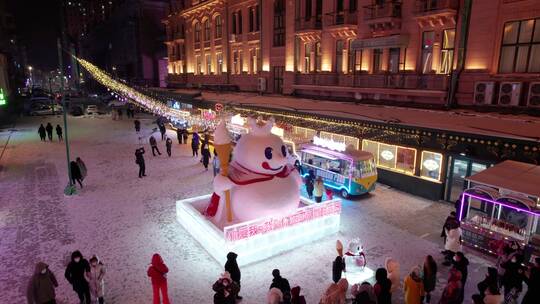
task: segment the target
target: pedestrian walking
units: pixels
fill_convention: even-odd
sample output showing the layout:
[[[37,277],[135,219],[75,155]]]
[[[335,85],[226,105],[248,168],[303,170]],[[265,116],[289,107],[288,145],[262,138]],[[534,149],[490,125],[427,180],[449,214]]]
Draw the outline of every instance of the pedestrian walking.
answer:
[[[314,185],[315,179],[315,175],[313,170],[311,168],[308,172],[308,176],[305,179],[305,185],[307,194],[310,200],[311,199],[313,198]]]
[[[38,262],[35,267],[35,270],[29,281],[27,288],[27,304],[56,304],[55,290],[58,286],[57,280],[53,272],[48,269],[48,265],[42,262]]]
[[[199,144],[199,136],[197,132],[194,132],[192,135],[192,141],[191,145],[192,147],[192,151],[193,157],[198,156]]]
[[[204,167],[207,172],[208,170],[209,161],[211,157],[209,147],[209,145],[207,141],[204,141],[201,147],[202,162]]]
[[[318,176],[315,181],[314,184],[313,197],[314,195],[315,201],[315,202],[319,203],[322,202],[323,193],[325,192],[325,189],[323,181],[321,176]]]
[[[88,283],[85,277],[86,272],[90,271],[90,267],[88,261],[84,259],[80,251],[77,250],[72,253],[71,257],[71,261],[68,265],[65,272],[65,277],[70,284],[72,285],[73,289],[77,294],[81,303],[91,304],[91,301],[89,287]]]
[[[46,130],[42,123],[38,129],[38,133],[40,137],[41,141],[46,141]]]
[[[123,112],[122,109],[118,108],[120,109],[117,109],[118,117],[119,120],[123,120],[122,119]]]
[[[151,280],[153,291],[153,304],[161,304],[160,296],[160,292],[163,299],[163,304],[169,304],[167,281],[166,275],[169,271],[162,258],[158,253],[155,253],[152,258],[151,263],[147,271],[147,275],[151,278]]]
[[[536,257],[535,260],[534,265],[525,273],[524,280],[528,287],[525,295],[523,299],[522,304],[529,304],[536,303],[537,300],[540,299],[540,257]]]
[[[455,227],[459,227],[459,222],[456,217],[456,214],[453,210],[448,217],[446,219],[443,225],[442,231],[441,233],[441,237],[443,237],[443,243],[446,244],[446,239],[447,235],[446,234],[446,230],[454,229]],[[446,254],[446,250],[441,253]]]
[[[220,161],[218,156],[217,153],[216,149],[214,149],[214,156],[212,161],[213,171],[213,175],[214,177],[218,174],[220,173]]]
[[[289,303],[291,298],[291,289],[288,280],[284,278],[280,275],[280,273],[279,269],[274,269],[272,272],[273,279],[272,284],[271,284],[269,289],[276,288],[280,290],[282,292],[283,296],[283,302],[285,303]]]
[[[172,141],[171,139],[167,137],[166,142],[166,151],[169,157],[171,157]]]
[[[151,146],[153,156],[157,156],[155,154],[156,151],[160,156],[161,154],[157,146],[157,142],[154,136],[152,135],[151,134],[149,141],[149,142]]]
[[[77,157],[76,160],[78,166],[81,174],[81,179],[83,182],[87,175],[87,168],[85,164],[80,157]]]
[[[459,251],[461,251],[461,227],[453,225],[455,226],[450,225],[447,230],[445,227],[446,240],[445,247],[445,261],[442,265],[449,266],[452,264],[453,256]]]
[[[164,124],[160,124],[159,127],[159,128],[161,135],[161,140],[166,140],[166,128]]]
[[[420,267],[415,266],[411,271],[405,278],[403,287],[405,304],[421,304],[424,296],[424,286],[422,280],[420,276]]]
[[[80,168],[76,161],[71,161],[70,163],[71,177],[71,181],[73,185],[76,185],[75,181],[76,182],[78,182],[81,188],[83,188],[82,181],[82,176]]]
[[[57,123],[56,129],[56,133],[59,141],[62,141],[63,139],[63,131],[60,125],[58,124]]]
[[[145,171],[145,162],[143,154],[145,153],[145,151],[143,147],[135,150],[136,163],[139,167],[139,178],[146,176]]]
[[[90,271],[85,273],[86,280],[88,281],[90,291],[90,295],[93,302],[97,302],[100,304],[104,304],[104,285],[105,267],[102,262],[98,258],[95,254],[89,261],[90,263]]]
[[[178,128],[177,127],[176,132],[178,143],[178,144],[182,144],[182,138],[183,134],[182,129]]]
[[[233,252],[229,252],[227,255],[227,261],[224,266],[225,271],[229,273],[232,280],[238,286],[238,290],[236,293],[236,299],[241,301],[242,297],[238,294],[241,288],[240,279],[241,281],[241,272],[238,265],[236,260],[238,256],[237,254]]]
[[[377,268],[375,276],[376,282],[374,286],[374,291],[377,298],[377,304],[391,304],[391,293],[390,291],[392,286],[392,282],[387,278],[388,274],[386,268]]]
[[[452,268],[449,273],[449,278],[447,284],[444,289],[440,299],[439,304],[462,304],[461,298],[463,286],[461,282],[461,274],[459,270]]]
[[[187,144],[188,140],[188,134],[189,134],[187,130],[185,129],[183,129],[182,132],[183,144]]]
[[[50,122],[48,123],[47,124],[47,125],[45,129],[46,129],[47,135],[49,140],[52,141],[53,139],[53,127]]]
[[[424,286],[425,296],[426,303],[430,303],[431,297],[431,293],[435,290],[437,279],[437,265],[434,259],[431,255],[427,255],[424,261],[423,268],[423,282]]]
[[[134,125],[136,133],[139,133],[140,131],[140,121],[138,120],[134,120]]]

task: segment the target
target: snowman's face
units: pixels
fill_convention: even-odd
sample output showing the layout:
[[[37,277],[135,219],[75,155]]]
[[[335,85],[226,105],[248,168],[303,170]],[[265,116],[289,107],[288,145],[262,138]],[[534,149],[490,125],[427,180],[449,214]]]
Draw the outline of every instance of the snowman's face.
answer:
[[[265,174],[275,174],[281,171],[286,166],[288,153],[287,148],[280,137],[273,134],[255,135],[249,133],[242,136],[235,147],[233,155],[234,160],[249,170]]]

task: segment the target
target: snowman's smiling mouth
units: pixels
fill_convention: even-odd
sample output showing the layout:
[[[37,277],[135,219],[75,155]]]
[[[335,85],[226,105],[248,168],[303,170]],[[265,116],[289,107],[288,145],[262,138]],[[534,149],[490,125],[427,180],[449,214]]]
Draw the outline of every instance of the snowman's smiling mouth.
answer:
[[[269,167],[271,166],[267,163],[269,162],[263,162],[262,165],[263,168],[267,170],[277,171],[282,169],[284,167],[282,166],[277,167],[279,168],[275,168]]]

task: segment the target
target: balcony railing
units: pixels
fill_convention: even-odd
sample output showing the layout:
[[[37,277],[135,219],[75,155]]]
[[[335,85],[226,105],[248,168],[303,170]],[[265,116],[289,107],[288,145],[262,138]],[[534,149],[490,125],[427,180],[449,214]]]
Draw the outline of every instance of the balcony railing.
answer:
[[[422,14],[436,13],[437,11],[450,9],[453,10],[457,10],[459,4],[459,0],[416,0],[415,3],[414,14]]]
[[[381,4],[377,4],[364,7],[364,20],[371,20],[381,18],[401,18],[401,2],[388,1]]]
[[[349,24],[355,25],[358,24],[358,16],[356,11],[354,12],[343,11],[339,12],[329,13],[325,16],[327,16],[326,24],[330,26]]]
[[[317,19],[317,17],[313,17],[308,20],[305,20],[305,18],[299,18],[295,20],[295,30],[297,31],[312,30],[320,30],[322,27],[322,21],[320,15]]]

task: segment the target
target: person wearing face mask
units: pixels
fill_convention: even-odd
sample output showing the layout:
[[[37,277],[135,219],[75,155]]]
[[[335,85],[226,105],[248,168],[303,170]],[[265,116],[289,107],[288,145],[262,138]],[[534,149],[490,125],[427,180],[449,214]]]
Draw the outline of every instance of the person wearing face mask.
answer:
[[[509,298],[518,299],[520,294],[522,290],[522,286],[525,272],[523,267],[521,263],[523,259],[521,255],[517,254],[512,256],[510,260],[505,263],[501,265],[505,270],[504,274],[502,278],[502,284],[504,288],[505,302]]]
[[[94,255],[90,260],[90,271],[85,273],[85,277],[89,284],[90,294],[93,301],[97,301],[100,304],[104,304],[104,283],[105,267],[101,261]]]
[[[65,277],[70,284],[72,285],[73,289],[77,294],[81,303],[91,304],[91,300],[89,288],[89,285],[85,277],[86,272],[90,271],[90,267],[88,261],[84,259],[80,251],[77,250],[72,253],[71,257],[71,261],[68,265],[65,272]]]
[[[55,288],[58,287],[58,283],[54,274],[48,269],[48,265],[42,262],[38,262],[35,267],[35,271],[28,284],[27,289],[27,304],[56,304],[55,295]]]

